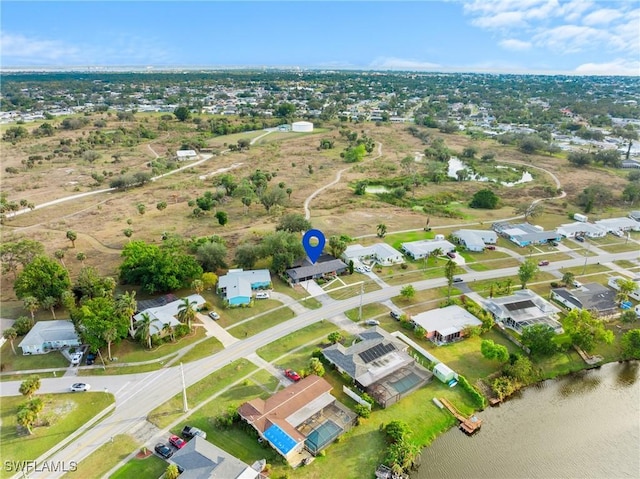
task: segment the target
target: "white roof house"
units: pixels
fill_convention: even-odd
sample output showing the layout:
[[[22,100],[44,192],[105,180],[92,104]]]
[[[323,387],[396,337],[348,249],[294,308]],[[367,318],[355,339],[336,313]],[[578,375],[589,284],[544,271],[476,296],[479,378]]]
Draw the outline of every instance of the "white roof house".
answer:
[[[497,233],[490,230],[476,230],[462,229],[456,231],[452,234],[468,251],[483,251],[486,244],[497,244]]]
[[[420,259],[429,256],[434,250],[441,249],[443,253],[446,253],[455,250],[455,246],[447,240],[422,240],[406,243],[402,243],[401,248],[405,253],[414,259]]]
[[[607,232],[620,231],[640,231],[640,223],[630,218],[626,217],[621,217],[617,218],[613,218],[595,221],[595,224],[606,230]]]
[[[555,231],[566,238],[572,238],[578,235],[584,235],[590,238],[605,237],[607,232],[605,229],[593,224],[578,221],[573,223],[563,224],[561,226],[557,227]]]
[[[197,156],[197,153],[193,150],[178,150],[176,153],[178,159],[181,160],[187,160],[185,159],[193,158]]]
[[[66,347],[76,347],[81,345],[78,335],[72,322],[68,320],[48,320],[44,321],[38,321],[22,340],[18,345],[23,351],[23,355],[36,354],[43,354],[53,350],[60,349]]]
[[[427,332],[426,336],[437,344],[441,344],[453,341],[463,336],[463,329],[470,327],[482,326],[482,322],[476,317],[458,305],[454,305],[446,307],[423,312],[410,317],[413,324],[422,328]]]
[[[493,315],[496,321],[500,321],[503,325],[521,333],[523,328],[537,324],[546,324],[553,328],[557,334],[563,333],[563,329],[558,320],[558,314],[561,310],[554,305],[530,290],[529,289],[519,290],[510,296],[491,298],[484,301],[483,307]]]
[[[150,333],[152,336],[161,332],[164,327],[164,324],[168,323],[173,328],[181,324],[179,320],[176,317],[180,310],[179,309],[180,305],[183,304],[183,299],[168,303],[162,306],[149,308],[133,316],[134,323],[141,320],[144,313],[148,314],[152,321],[150,327]],[[206,301],[202,296],[195,294],[186,297],[190,303],[196,302],[193,308],[197,310],[203,306]]]
[[[348,246],[342,256],[347,261],[355,259],[359,260],[366,259],[372,259],[382,265],[390,265],[405,262],[402,254],[394,248],[385,243],[378,243],[368,246],[364,246],[357,244]]]

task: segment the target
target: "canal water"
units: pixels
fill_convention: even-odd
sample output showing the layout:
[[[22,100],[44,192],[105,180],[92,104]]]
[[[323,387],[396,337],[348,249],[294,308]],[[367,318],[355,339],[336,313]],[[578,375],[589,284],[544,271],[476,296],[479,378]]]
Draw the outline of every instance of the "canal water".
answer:
[[[422,452],[420,468],[411,474],[411,479],[478,478],[554,478],[640,478],[640,362],[607,364],[596,370],[585,371],[572,376],[548,381],[526,389],[499,407],[488,408],[478,414],[484,421],[481,432],[469,438],[455,427],[441,436]]]

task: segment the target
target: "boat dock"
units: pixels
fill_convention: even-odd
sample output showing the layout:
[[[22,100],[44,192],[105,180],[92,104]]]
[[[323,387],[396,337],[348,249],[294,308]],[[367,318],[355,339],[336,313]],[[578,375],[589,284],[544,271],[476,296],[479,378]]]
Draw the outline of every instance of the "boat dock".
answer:
[[[440,398],[440,401],[454,416],[460,422],[459,427],[462,431],[469,435],[473,434],[479,430],[482,424],[482,420],[473,415],[471,417],[467,418],[458,411],[449,401],[444,398]]]

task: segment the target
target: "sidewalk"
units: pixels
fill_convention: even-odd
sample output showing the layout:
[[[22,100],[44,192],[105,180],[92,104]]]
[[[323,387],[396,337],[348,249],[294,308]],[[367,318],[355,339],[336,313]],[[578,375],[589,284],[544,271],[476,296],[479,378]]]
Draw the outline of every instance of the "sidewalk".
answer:
[[[202,325],[206,330],[206,337],[214,337],[218,339],[222,344],[225,348],[235,343],[240,340],[233,336],[207,315],[201,313],[197,313],[197,317],[202,324]]]

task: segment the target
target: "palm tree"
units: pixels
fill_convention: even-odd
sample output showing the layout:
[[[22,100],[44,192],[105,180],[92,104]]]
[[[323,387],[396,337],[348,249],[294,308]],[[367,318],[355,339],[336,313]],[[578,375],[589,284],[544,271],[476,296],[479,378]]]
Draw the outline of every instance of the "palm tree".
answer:
[[[151,349],[151,333],[150,328],[152,320],[148,313],[141,313],[141,319],[137,321],[137,327],[136,334],[143,343],[146,342],[149,349]]]
[[[54,309],[57,304],[58,300],[53,297],[49,296],[44,298],[41,302],[41,306],[45,309],[49,309],[52,313],[53,319],[56,319],[55,313]]]
[[[616,302],[620,303],[628,301],[630,294],[634,292],[637,287],[636,282],[631,279],[623,279],[621,278],[616,281],[619,289],[616,295]]]
[[[66,238],[70,240],[72,244],[72,248],[75,248],[75,242],[77,238],[77,233],[72,230],[68,230],[66,233]]]
[[[193,306],[197,303],[194,301],[189,301],[189,298],[183,298],[181,303],[178,307],[178,313],[177,317],[180,322],[188,324],[189,330],[191,330],[191,321],[195,318],[196,312]]]
[[[382,238],[386,235],[387,229],[387,228],[385,224],[382,223],[377,225],[377,236],[381,238]]]
[[[563,274],[562,279],[563,283],[566,285],[571,285],[573,282],[575,278],[575,274],[569,271],[567,271]]]
[[[61,249],[56,251],[55,251],[54,255],[61,263],[66,270],[66,266],[63,260],[63,259],[65,255],[65,251]]]
[[[76,259],[80,261],[83,267],[85,266],[84,262],[86,258],[86,254],[82,252],[78,252],[76,256]]]
[[[445,253],[444,252],[442,248],[437,248],[432,251],[431,252],[429,256],[431,257],[438,258],[436,257],[441,256]]]
[[[15,350],[14,344],[13,342],[17,337],[17,332],[15,328],[11,327],[10,327],[3,332],[3,337],[8,340],[10,341],[11,347],[14,354],[15,355],[17,354]]]
[[[30,296],[23,298],[23,302],[25,309],[26,309],[30,312],[32,321],[36,318],[34,318],[34,313],[39,309],[40,305],[37,299],[37,298]]]
[[[133,316],[137,309],[137,302],[135,298],[137,292],[133,291],[128,291],[121,295],[116,299],[116,311],[120,314],[129,318],[130,324],[129,334],[134,338],[136,329],[135,329],[133,321]]]
[[[172,342],[175,340],[174,333],[174,331],[170,323],[165,323],[164,322],[162,331],[165,335],[169,335],[170,338]]]
[[[445,265],[445,276],[447,280],[448,288],[448,301],[450,301],[451,294],[451,290],[456,269],[456,263],[450,258]]]
[[[117,339],[117,331],[115,327],[111,326],[109,327],[103,331],[102,335],[102,339],[106,341],[108,346],[108,358],[111,362],[112,357],[111,354],[111,343]]]

